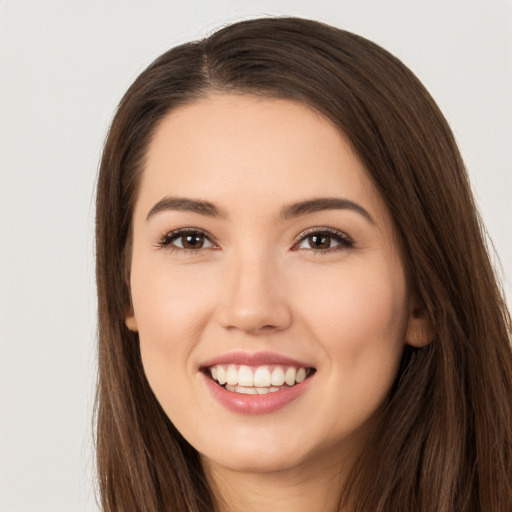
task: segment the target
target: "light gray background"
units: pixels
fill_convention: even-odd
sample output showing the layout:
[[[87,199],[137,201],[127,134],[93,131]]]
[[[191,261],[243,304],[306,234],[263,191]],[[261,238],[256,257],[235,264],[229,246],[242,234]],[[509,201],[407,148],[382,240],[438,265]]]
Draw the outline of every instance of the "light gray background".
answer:
[[[115,106],[130,83],[157,56],[174,44],[204,36],[220,25],[246,17],[269,14],[291,14],[318,19],[355,32],[377,42],[401,58],[427,86],[451,123],[466,161],[481,210],[502,261],[509,300],[512,293],[512,179],[510,150],[512,139],[512,4],[508,1],[312,1],[195,0],[182,1],[0,1],[0,512],[96,511],[92,481],[94,465],[90,427],[95,374],[95,300],[93,246],[93,189],[102,143]]]

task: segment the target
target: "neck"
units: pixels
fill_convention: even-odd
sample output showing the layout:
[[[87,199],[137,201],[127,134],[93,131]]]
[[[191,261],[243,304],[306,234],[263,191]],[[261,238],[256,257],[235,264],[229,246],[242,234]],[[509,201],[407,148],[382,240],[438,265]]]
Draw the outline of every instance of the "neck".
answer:
[[[275,512],[309,512],[313,510],[321,510],[325,512],[344,512],[339,508],[340,494],[350,466],[346,461],[330,460],[323,457],[316,461],[309,460],[307,465],[271,472],[260,473],[236,471],[219,465],[209,459],[202,459],[207,479],[215,495],[219,512],[258,512],[262,510],[271,510]]]

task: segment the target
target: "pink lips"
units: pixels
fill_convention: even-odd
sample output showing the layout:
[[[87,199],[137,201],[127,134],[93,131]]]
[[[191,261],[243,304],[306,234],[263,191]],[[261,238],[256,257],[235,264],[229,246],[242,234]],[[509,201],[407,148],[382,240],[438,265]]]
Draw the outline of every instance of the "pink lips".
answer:
[[[307,368],[313,365],[293,359],[275,353],[269,352],[245,353],[247,352],[233,352],[216,357],[205,362],[200,366],[204,368],[220,364],[235,364],[251,366],[272,365],[294,366],[298,368],[303,367]]]
[[[298,398],[307,391],[314,376],[308,378],[302,382],[275,392],[259,395],[251,395],[232,392],[225,389],[208,376],[204,370],[201,373],[207,388],[212,395],[222,406],[235,413],[251,415],[268,414],[277,411]],[[202,370],[218,364],[233,364],[253,366],[272,365],[277,365],[311,368],[311,365],[270,352],[261,352],[252,354],[241,352],[235,352],[220,356],[204,362],[201,366]]]

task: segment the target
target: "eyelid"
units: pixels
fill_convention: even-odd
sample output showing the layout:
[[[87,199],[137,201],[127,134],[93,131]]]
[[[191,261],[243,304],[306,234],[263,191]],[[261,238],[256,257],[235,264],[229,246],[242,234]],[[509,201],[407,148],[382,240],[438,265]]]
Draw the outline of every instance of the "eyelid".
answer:
[[[161,236],[157,244],[158,247],[170,250],[185,252],[199,253],[203,250],[212,249],[212,247],[201,248],[197,249],[190,249],[177,246],[172,243],[174,241],[187,234],[198,234],[202,235],[212,244],[213,248],[218,248],[218,245],[212,235],[211,235],[206,231],[200,228],[192,227],[185,227],[170,231]]]
[[[327,252],[350,248],[356,243],[344,232],[337,229],[324,226],[307,228],[305,231],[301,232],[292,244],[292,250],[301,250],[296,247],[308,237],[314,234],[327,234],[335,239],[339,242],[339,246],[326,249],[302,249],[305,250],[309,250],[315,252]]]

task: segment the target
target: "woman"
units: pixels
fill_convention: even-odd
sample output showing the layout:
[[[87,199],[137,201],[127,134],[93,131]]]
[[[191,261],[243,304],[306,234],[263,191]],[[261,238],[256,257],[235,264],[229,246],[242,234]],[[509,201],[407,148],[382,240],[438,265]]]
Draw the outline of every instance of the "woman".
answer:
[[[312,21],[290,17],[244,21],[224,28],[206,39],[174,48],[157,59],[130,87],[116,113],[104,150],[97,189],[97,277],[99,304],[99,378],[97,420],[97,456],[102,505],[108,511],[316,510],[329,511],[512,511],[512,363],[509,316],[494,276],[464,166],[449,127],[428,92],[400,61],[364,38]]]

